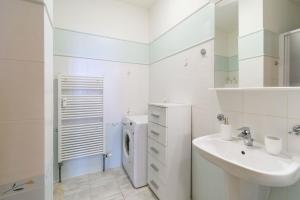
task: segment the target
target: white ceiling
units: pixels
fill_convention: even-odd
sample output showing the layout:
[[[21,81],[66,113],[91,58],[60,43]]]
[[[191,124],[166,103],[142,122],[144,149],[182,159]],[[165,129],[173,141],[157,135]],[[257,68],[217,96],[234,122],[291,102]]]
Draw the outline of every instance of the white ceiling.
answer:
[[[120,1],[136,5],[137,6],[143,7],[145,8],[149,8],[158,0],[118,0]]]

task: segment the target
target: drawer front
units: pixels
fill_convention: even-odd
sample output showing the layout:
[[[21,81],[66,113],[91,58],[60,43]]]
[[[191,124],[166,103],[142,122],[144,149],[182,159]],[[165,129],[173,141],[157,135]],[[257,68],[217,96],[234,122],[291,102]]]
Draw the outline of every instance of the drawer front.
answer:
[[[157,177],[159,177],[159,178],[162,183],[166,183],[166,169],[164,165],[162,164],[161,163],[161,162],[156,159],[150,154],[148,156],[148,169],[149,173],[151,173]]]
[[[160,200],[165,200],[165,196],[164,191],[165,193],[165,187],[162,182],[157,178],[159,177],[157,177],[149,171],[148,176],[148,184],[151,189],[159,199]]]
[[[165,145],[166,147],[167,143],[167,128],[151,122],[149,122],[148,127],[148,136],[150,137],[161,144]]]
[[[151,106],[150,104],[149,109],[148,119],[150,123],[151,122],[162,125],[162,126],[166,126],[166,108],[164,108],[156,106]]]
[[[164,164],[167,162],[165,162],[166,160],[166,150],[164,146],[158,143],[154,140],[148,137],[148,151],[154,158],[158,160]]]

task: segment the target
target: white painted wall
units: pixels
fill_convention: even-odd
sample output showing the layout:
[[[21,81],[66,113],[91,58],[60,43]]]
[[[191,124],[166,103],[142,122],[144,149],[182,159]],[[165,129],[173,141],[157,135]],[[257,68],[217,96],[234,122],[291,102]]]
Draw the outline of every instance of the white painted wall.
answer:
[[[239,37],[244,36],[248,34],[256,32],[263,29],[263,1],[265,0],[239,0]]]
[[[152,41],[157,38],[162,34],[173,27],[178,23],[206,4],[209,3],[209,0],[159,0],[151,7],[150,12],[150,41]]]
[[[295,3],[290,0],[264,0],[264,2],[263,25],[265,29],[272,31],[276,33],[282,33],[290,31],[296,29],[300,28],[300,5]]]
[[[45,135],[44,140],[44,169],[45,173],[44,177],[45,191],[45,200],[53,200],[53,77],[53,30],[52,23],[53,19],[51,17],[54,15],[51,13],[52,9],[52,0],[47,0],[47,4],[45,4],[44,11],[44,131]]]
[[[139,7],[116,0],[66,0],[54,0],[54,22],[56,27],[73,30],[81,32],[89,33],[116,38],[133,41],[147,43],[149,42],[149,25],[148,10],[145,8]]]

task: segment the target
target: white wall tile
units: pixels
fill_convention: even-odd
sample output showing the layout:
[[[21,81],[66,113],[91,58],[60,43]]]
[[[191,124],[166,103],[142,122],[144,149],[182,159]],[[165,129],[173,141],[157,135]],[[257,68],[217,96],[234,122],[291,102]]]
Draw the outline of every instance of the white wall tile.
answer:
[[[212,63],[213,49],[211,41],[204,44],[196,47],[163,60],[150,66],[150,101],[162,101],[166,100],[176,102],[185,102],[195,104],[201,106],[205,106],[200,101],[210,102],[209,96],[205,95],[209,93],[208,88],[213,87],[213,72]],[[206,49],[208,53],[205,57],[201,57],[200,51],[203,47]]]
[[[6,60],[0,60],[0,92],[1,90],[0,106],[1,110],[0,115],[0,121],[16,120],[43,119],[43,99],[44,92],[43,77],[43,63],[29,62],[10,61]]]
[[[1,26],[0,33],[1,37],[0,38],[0,59],[9,59],[24,60],[39,61],[43,61],[43,19],[43,11],[44,9],[42,5],[30,3],[31,2],[22,1],[0,0],[0,22]]]
[[[264,73],[264,58],[262,57],[255,57],[257,58],[253,58],[244,60],[240,60],[239,65],[239,87],[263,87],[264,81],[263,83]]]
[[[259,141],[259,142],[263,142],[261,134],[261,130],[263,129],[263,121],[264,117],[262,115],[248,114],[245,113],[244,115],[244,119],[243,126],[249,127],[251,131],[253,138]]]
[[[288,144],[287,139],[287,121],[289,121],[285,118],[282,118],[265,116],[263,119],[263,124],[261,132],[259,135],[259,139],[260,141],[264,141],[264,137],[268,135],[271,136],[273,136],[281,138],[283,142],[283,151],[287,151]]]
[[[274,116],[281,117],[287,117],[287,93],[283,91],[279,91],[275,92],[271,91],[246,91],[244,97],[244,112],[249,113],[257,114]]]
[[[206,43],[170,57],[163,60],[150,66],[150,102],[160,102],[167,101],[171,102],[188,103],[193,104],[192,111],[193,118],[192,127],[193,138],[217,132],[217,125],[216,114],[219,113],[216,95],[214,92],[207,90],[213,86],[213,71],[214,73],[213,64],[213,42],[208,42]],[[200,53],[202,48],[207,49],[207,55],[203,57]]]
[[[240,91],[218,91],[217,93],[220,106],[222,109],[222,111],[228,111],[243,112],[244,100],[244,92]]]
[[[300,119],[300,92],[298,91],[289,91],[288,94],[288,117],[291,118],[296,118]]]
[[[260,143],[264,143],[264,137],[268,135],[274,136],[282,138],[283,142],[283,147],[286,152],[287,148],[287,136],[286,132],[287,126],[287,119],[285,118],[273,117],[260,115],[250,114],[245,114],[244,120],[243,124],[251,129],[251,132],[254,138],[254,139]]]
[[[224,91],[218,95],[219,104],[223,113],[229,117],[229,120],[232,125],[237,128],[244,126],[250,127],[252,133],[254,138],[258,141],[262,143],[264,142],[264,136],[269,135],[275,136],[279,137],[283,139],[285,151],[287,148],[287,92],[283,91],[245,91],[241,93],[245,94],[241,97],[239,97],[232,92],[228,92]],[[236,108],[237,104],[239,108],[242,107],[242,111],[236,112]]]
[[[244,126],[244,113],[240,112],[224,112],[224,114],[227,118],[228,117],[229,122],[232,126],[233,132],[233,134],[237,134],[240,132],[236,129],[238,129]]]
[[[297,156],[300,156],[300,136],[297,136],[293,134],[290,134],[286,133],[288,136],[288,152]],[[292,128],[296,125],[300,125],[300,119],[289,119],[288,122],[288,127],[286,132],[291,131],[292,131]]]
[[[239,1],[239,35],[242,36],[255,32],[259,30],[263,29],[263,0],[243,0]]]

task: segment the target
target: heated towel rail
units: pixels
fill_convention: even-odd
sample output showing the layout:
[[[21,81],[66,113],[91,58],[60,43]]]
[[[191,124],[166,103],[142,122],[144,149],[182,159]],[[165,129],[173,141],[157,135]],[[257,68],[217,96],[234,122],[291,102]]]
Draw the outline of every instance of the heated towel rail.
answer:
[[[101,154],[104,155],[105,151],[104,116],[104,100],[103,102],[104,81],[104,77],[89,77],[75,76],[59,75],[58,80],[58,151],[59,173],[59,180],[61,183],[61,168],[64,161],[89,156]]]

